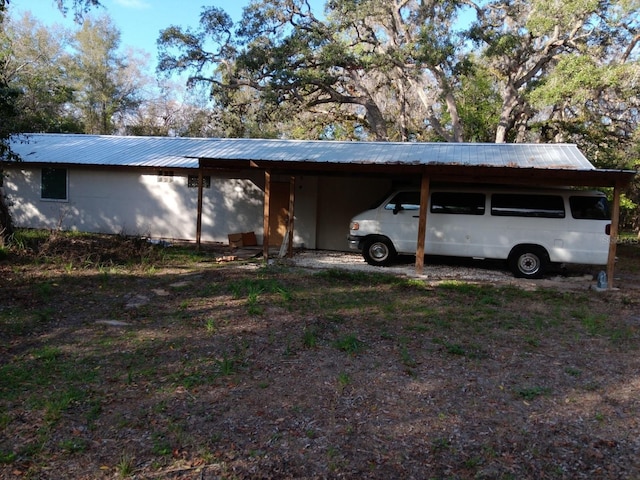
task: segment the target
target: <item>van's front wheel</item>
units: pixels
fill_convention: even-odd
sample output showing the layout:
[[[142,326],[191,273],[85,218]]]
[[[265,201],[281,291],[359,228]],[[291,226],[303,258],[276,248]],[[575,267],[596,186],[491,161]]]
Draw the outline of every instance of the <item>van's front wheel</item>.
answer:
[[[363,248],[363,257],[368,264],[376,266],[385,266],[390,264],[396,256],[395,248],[389,239],[382,237],[375,237],[365,241]]]
[[[521,278],[541,278],[547,269],[549,261],[547,252],[541,247],[533,245],[529,246],[524,245],[514,248],[509,257],[509,267],[515,276]]]

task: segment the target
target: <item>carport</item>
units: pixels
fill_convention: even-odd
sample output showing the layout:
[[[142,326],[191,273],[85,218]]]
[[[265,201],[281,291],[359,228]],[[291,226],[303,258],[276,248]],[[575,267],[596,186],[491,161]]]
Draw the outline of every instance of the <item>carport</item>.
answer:
[[[265,260],[269,258],[270,210],[272,175],[290,177],[289,198],[289,219],[286,238],[289,244],[282,247],[290,254],[292,250],[295,204],[295,179],[297,175],[312,175],[325,176],[346,175],[354,178],[391,176],[411,179],[420,183],[421,199],[415,269],[418,274],[424,271],[425,234],[428,220],[427,206],[431,182],[466,184],[520,185],[529,187],[552,186],[613,188],[611,235],[607,269],[609,288],[613,287],[613,279],[619,223],[620,201],[621,192],[633,179],[636,171],[596,169],[573,144],[509,144],[350,142],[239,139],[221,139],[204,145],[196,153],[199,163],[197,241],[199,245],[202,219],[202,179],[205,172],[256,169],[263,171],[265,180],[263,253]]]

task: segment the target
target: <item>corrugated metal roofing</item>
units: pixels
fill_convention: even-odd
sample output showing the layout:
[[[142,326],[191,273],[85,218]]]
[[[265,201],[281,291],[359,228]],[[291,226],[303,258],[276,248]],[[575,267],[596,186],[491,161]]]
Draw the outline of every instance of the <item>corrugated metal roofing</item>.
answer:
[[[261,161],[259,162],[303,162],[349,164],[405,165],[457,165],[549,169],[596,170],[574,144],[489,144],[467,143],[411,143],[312,141],[251,139],[218,139],[155,137],[135,137],[58,134],[30,134],[25,137],[13,138],[12,147],[26,162],[164,168],[198,168],[198,159]]]

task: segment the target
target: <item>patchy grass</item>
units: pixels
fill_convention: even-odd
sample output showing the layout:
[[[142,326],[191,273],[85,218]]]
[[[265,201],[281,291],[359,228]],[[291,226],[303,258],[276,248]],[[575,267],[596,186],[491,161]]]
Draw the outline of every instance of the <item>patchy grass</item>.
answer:
[[[335,269],[313,272],[289,266],[242,262],[220,265],[213,261],[214,252],[153,246],[139,240],[116,237],[18,232],[0,265],[0,478],[300,478],[355,477],[378,478],[637,478],[638,471],[640,336],[639,246],[627,243],[620,251],[620,290],[605,292],[532,287],[530,281],[503,285],[458,281],[426,282],[377,271],[373,274]]]

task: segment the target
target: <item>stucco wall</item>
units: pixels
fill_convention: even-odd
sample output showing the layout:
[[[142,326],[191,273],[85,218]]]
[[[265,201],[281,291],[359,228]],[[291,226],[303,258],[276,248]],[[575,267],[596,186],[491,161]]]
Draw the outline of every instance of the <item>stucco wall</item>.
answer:
[[[4,184],[16,227],[57,229],[104,233],[148,236],[155,238],[196,240],[197,188],[188,188],[188,175],[196,172],[174,172],[171,182],[160,181],[156,172],[143,173],[133,170],[101,170],[73,167],[68,169],[68,201],[41,200],[41,169],[7,166]],[[367,208],[391,188],[391,180],[348,177],[321,177],[300,175],[296,177],[295,188],[294,246],[312,249],[348,250],[346,239],[350,217]],[[256,232],[258,243],[262,244],[263,228],[264,175],[261,171],[244,171],[232,176],[211,176],[211,188],[203,189],[202,240],[227,243],[229,233]],[[290,177],[273,175],[272,181],[289,182]]]
[[[196,239],[197,188],[187,188],[188,172],[182,173],[175,172],[171,182],[161,182],[155,173],[146,174],[134,171],[101,171],[77,168],[68,168],[68,201],[41,200],[40,196],[41,174],[39,168],[31,169],[8,167],[6,171],[4,186],[16,226],[32,228],[59,228],[64,230],[150,236],[155,238]],[[211,178],[211,188],[204,188],[202,230],[202,240],[226,242],[228,233],[255,231],[260,241],[262,235],[263,193],[263,178],[257,173],[251,180],[235,178]]]

